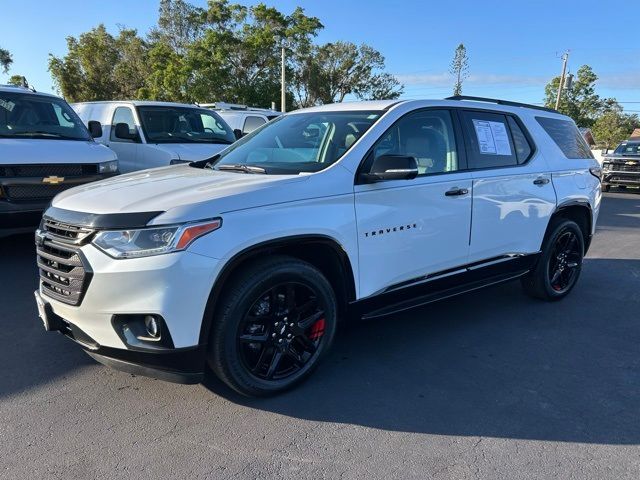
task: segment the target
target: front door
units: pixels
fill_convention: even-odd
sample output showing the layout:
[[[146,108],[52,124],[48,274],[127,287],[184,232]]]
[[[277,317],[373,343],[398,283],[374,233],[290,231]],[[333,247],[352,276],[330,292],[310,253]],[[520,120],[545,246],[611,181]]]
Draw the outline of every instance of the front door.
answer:
[[[358,232],[360,293],[364,297],[381,292],[388,288],[467,263],[471,217],[472,182],[470,173],[465,170],[464,157],[457,145],[453,119],[448,110],[422,110],[407,114],[392,126],[373,147],[370,155],[396,154],[413,156],[418,162],[419,176],[411,180],[395,180],[355,186],[355,207]]]
[[[138,159],[140,142],[139,137],[136,139],[123,139],[115,137],[115,126],[119,123],[124,123],[128,125],[131,134],[137,134],[138,131],[131,108],[127,106],[122,106],[115,109],[110,128],[110,133],[108,146],[117,153],[120,173],[127,173],[139,169],[138,164]]]

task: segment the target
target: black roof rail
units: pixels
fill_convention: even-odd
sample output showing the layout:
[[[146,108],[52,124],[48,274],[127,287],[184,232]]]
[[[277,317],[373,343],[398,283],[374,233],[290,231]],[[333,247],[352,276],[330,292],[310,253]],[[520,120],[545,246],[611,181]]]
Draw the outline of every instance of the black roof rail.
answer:
[[[445,100],[464,100],[484,102],[491,103],[508,106],[512,106],[535,109],[559,114],[560,112],[554,109],[535,105],[511,101],[490,98],[482,97],[459,95],[447,97],[446,96]]]

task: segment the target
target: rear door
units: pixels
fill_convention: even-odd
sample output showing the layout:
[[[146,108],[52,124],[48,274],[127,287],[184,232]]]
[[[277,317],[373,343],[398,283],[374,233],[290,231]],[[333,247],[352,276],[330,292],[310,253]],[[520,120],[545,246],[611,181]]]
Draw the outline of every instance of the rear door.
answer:
[[[555,209],[556,197],[547,163],[536,147],[521,121],[514,114],[479,110],[463,110],[459,113],[465,136],[466,152],[473,179],[472,223],[469,256],[469,263],[491,259],[505,255],[534,253],[539,250],[551,215]]]
[[[376,143],[365,161],[365,166],[373,157],[388,154],[410,155],[416,158],[419,166],[419,176],[411,180],[395,180],[355,186],[355,204],[359,249],[360,288],[362,296],[368,296],[403,283],[411,283],[426,275],[463,265],[467,262],[471,216],[471,175],[466,169],[457,125],[449,110],[422,110],[407,114],[395,123]]]

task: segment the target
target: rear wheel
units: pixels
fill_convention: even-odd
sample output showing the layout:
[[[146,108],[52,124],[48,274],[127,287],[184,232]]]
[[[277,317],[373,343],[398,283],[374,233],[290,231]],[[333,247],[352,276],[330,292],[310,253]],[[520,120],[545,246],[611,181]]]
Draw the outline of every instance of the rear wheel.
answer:
[[[282,256],[261,261],[240,273],[222,298],[214,320],[209,363],[214,372],[227,384],[240,393],[253,396],[263,396],[278,393],[293,386],[309,376],[331,344],[335,333],[337,320],[335,295],[328,281],[314,266],[296,259]]]
[[[567,295],[575,285],[581,272],[584,252],[584,238],[580,227],[574,222],[567,219],[557,218],[551,226],[550,233],[545,240],[540,258],[536,266],[522,281],[524,289],[529,295],[546,300],[557,300]]]

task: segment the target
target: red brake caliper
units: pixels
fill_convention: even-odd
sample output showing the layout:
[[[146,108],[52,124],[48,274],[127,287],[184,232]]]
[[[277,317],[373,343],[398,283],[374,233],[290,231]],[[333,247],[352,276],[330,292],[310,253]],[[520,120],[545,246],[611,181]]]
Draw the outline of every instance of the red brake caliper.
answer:
[[[319,338],[324,334],[325,324],[325,320],[326,319],[322,318],[317,321],[311,326],[309,336],[308,338],[311,340],[315,340]]]

